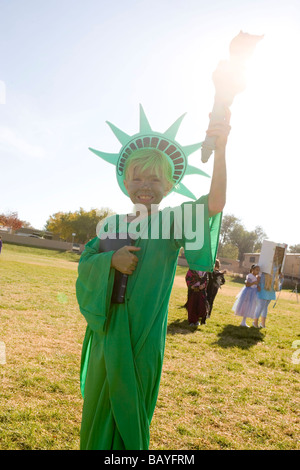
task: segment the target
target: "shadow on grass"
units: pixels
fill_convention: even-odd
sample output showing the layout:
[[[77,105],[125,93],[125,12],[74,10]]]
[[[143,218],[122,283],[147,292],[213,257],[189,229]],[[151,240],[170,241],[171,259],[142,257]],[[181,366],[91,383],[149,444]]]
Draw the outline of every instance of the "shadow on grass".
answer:
[[[199,325],[199,327],[194,326],[190,326],[188,320],[183,320],[177,319],[168,325],[167,330],[167,334],[175,335],[176,334],[192,334],[199,329],[201,325]]]
[[[233,277],[229,279],[230,282],[242,285],[243,287],[245,283],[245,278],[237,276],[235,277]]]
[[[259,342],[263,341],[264,336],[260,329],[252,327],[248,328],[239,326],[231,325],[226,325],[223,329],[218,335],[219,339],[213,344],[217,344],[223,348],[238,347],[242,349],[248,349],[255,345]]]

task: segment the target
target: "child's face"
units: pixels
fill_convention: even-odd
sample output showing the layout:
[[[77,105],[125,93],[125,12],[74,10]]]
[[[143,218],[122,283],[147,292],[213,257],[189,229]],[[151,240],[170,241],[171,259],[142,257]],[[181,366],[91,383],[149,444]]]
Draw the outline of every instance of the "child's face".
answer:
[[[143,172],[140,171],[139,167],[135,167],[131,177],[127,177],[127,180],[124,180],[124,184],[131,200],[134,204],[142,204],[146,206],[149,212],[151,209],[151,204],[155,204],[158,205],[166,194],[170,191],[171,185],[167,182],[165,178],[158,176],[151,171],[151,169],[148,169]]]
[[[260,270],[260,268],[258,267],[256,267],[254,268],[252,274],[253,272],[253,275],[257,276],[259,274]]]

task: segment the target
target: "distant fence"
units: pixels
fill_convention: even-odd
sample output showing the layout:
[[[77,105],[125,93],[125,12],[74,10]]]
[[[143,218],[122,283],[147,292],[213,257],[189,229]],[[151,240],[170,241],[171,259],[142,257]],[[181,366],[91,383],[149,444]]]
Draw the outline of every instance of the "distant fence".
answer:
[[[68,242],[56,240],[52,240],[39,238],[28,236],[24,236],[12,234],[9,234],[5,232],[0,232],[1,237],[3,242],[20,245],[51,249],[56,250],[67,251],[71,251],[73,246],[73,242]],[[80,252],[84,251],[84,244],[80,244]]]

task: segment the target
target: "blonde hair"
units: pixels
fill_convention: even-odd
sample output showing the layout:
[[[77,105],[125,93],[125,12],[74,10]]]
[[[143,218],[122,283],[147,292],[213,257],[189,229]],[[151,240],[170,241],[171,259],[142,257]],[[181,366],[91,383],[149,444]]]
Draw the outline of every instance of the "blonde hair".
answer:
[[[175,183],[173,179],[172,170],[171,164],[168,161],[166,156],[157,149],[142,148],[135,151],[130,156],[127,160],[125,164],[124,171],[124,179],[132,178],[134,169],[138,167],[141,172],[151,169],[158,177],[163,177],[172,187]]]

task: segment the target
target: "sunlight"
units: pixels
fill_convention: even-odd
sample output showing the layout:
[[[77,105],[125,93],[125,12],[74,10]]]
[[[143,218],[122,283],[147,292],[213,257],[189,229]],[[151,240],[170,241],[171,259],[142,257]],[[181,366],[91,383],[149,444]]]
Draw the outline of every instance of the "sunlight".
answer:
[[[295,126],[298,120],[298,107],[295,102],[298,98],[299,70],[298,64],[295,38],[283,35],[282,31],[275,36],[268,35],[258,44],[257,49],[249,63],[247,69],[247,87],[243,96],[236,99],[236,107],[245,106],[244,111],[240,110],[243,115],[242,118],[247,127],[252,128],[254,123],[263,127],[265,135],[271,136],[279,141],[281,136],[286,132],[290,134],[292,129],[296,130]]]
[[[299,110],[300,102],[298,88],[300,79],[296,47],[299,42],[299,34],[287,28],[285,33],[280,29],[268,33],[260,43],[248,64],[246,73],[247,83],[245,91],[237,95],[232,106],[232,129],[228,147],[228,187],[227,210],[244,219],[250,227],[261,224],[269,236],[285,243],[288,238],[284,228],[288,224],[290,228],[289,236],[292,241],[298,236],[292,228],[292,221],[288,214],[290,208],[286,207],[287,212],[282,210],[285,201],[292,201],[292,195],[299,183],[300,166],[295,139],[298,134]]]

